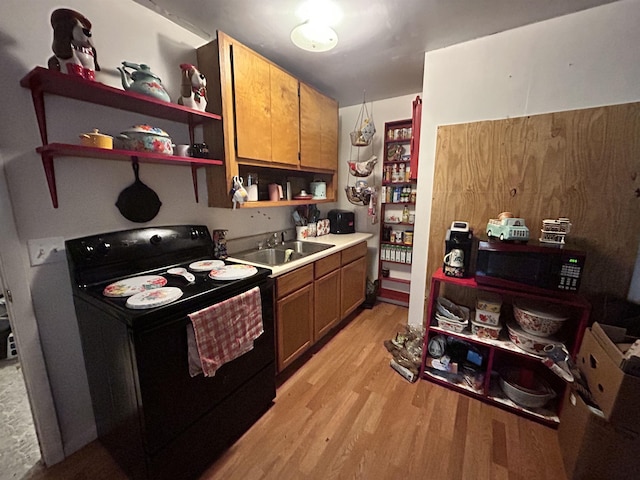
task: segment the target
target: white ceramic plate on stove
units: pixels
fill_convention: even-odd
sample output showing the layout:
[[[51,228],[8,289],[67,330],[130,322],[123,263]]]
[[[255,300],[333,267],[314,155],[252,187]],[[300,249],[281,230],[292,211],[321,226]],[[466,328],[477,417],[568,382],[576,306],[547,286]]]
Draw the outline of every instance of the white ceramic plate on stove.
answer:
[[[254,275],[258,272],[257,268],[249,265],[241,264],[236,264],[232,265],[227,265],[218,269],[214,269],[209,273],[209,277],[215,280],[234,280],[246,278]]]
[[[197,272],[207,272],[212,270],[216,268],[224,267],[225,263],[221,260],[203,260],[201,261],[194,262],[189,265],[190,269]]]
[[[132,296],[127,299],[126,306],[132,309],[146,309],[153,308],[168,304],[173,302],[180,298],[183,294],[182,289],[175,287],[164,287],[139,293]]]
[[[126,297],[153,289],[157,289],[165,286],[167,282],[167,279],[161,276],[153,275],[148,275],[146,276],[139,276],[121,280],[108,285],[103,291],[103,295],[109,297]]]

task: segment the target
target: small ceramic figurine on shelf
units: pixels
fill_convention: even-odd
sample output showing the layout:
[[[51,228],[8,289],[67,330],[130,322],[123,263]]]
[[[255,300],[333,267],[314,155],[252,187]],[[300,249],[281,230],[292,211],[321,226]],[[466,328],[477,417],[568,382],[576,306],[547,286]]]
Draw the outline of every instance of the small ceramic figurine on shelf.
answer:
[[[206,78],[194,65],[184,63],[179,66],[182,70],[181,95],[177,103],[201,111],[205,111],[207,105],[206,82]]]
[[[54,33],[52,48],[54,55],[48,61],[48,67],[53,70],[57,70],[65,73],[82,77],[89,80],[95,80],[95,72],[100,70],[95,49],[92,43],[91,22],[81,14],[73,10],[63,8],[54,10],[51,15],[51,23]]]

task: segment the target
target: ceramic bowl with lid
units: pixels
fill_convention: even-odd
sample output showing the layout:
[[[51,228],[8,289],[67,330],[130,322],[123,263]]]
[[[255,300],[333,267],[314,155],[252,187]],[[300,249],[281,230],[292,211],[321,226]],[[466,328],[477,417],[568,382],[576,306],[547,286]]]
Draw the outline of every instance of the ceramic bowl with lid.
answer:
[[[471,320],[471,329],[472,333],[480,338],[497,340],[499,338],[502,327],[500,324],[495,325],[491,325],[477,322],[475,320]]]
[[[108,149],[113,149],[113,137],[102,133],[100,133],[98,129],[93,129],[92,132],[84,133],[79,136],[81,145],[90,147],[94,147]]]
[[[162,129],[143,124],[131,127],[120,134],[117,138],[123,149],[137,151],[173,155],[173,143],[170,136]]]
[[[526,332],[539,337],[547,337],[558,332],[564,323],[569,317],[567,314],[558,308],[551,305],[546,305],[542,306],[528,300],[518,299],[513,304],[514,317],[521,327]]]

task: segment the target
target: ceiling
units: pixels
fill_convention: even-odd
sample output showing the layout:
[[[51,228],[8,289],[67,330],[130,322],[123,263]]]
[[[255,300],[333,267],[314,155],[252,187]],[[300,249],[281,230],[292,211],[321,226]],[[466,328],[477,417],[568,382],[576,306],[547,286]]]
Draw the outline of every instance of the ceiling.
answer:
[[[341,107],[361,103],[365,94],[368,102],[422,91],[424,52],[442,48],[458,43],[608,3],[614,0],[333,0],[344,11],[341,21],[332,25],[339,38],[337,46],[329,52],[309,52],[296,48],[290,40],[291,29],[304,21],[295,14],[302,0],[133,0],[164,16],[208,41],[215,39],[217,30],[223,31],[324,93],[338,100]]]

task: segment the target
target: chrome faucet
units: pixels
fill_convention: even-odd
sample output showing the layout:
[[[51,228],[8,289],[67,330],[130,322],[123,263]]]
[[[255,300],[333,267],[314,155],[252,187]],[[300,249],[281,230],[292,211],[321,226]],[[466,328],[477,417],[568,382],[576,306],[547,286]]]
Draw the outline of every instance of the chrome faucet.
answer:
[[[266,245],[268,248],[272,248],[278,245],[278,240],[279,234],[276,232],[269,236],[266,241]]]

